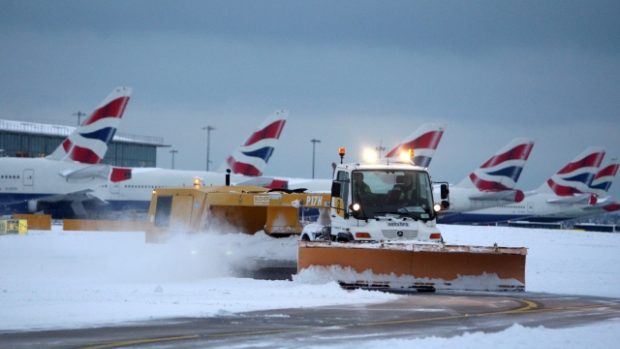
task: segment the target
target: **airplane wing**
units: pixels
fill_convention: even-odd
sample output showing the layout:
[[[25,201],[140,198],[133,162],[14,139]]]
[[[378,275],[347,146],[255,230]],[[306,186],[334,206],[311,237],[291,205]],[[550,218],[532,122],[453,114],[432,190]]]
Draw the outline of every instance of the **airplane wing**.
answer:
[[[76,201],[97,200],[103,203],[106,202],[94,194],[92,189],[86,189],[70,193],[53,195],[43,197],[37,200],[38,202],[45,203],[53,203],[63,201]]]
[[[524,193],[520,190],[503,190],[505,191],[490,192],[492,191],[483,192],[479,192],[475,194],[470,195],[468,199],[479,201],[496,201],[517,202],[521,202],[525,197]]]
[[[126,168],[116,167],[105,164],[96,164],[71,170],[67,170],[60,172],[61,176],[65,177],[67,181],[80,181],[80,180],[97,178],[107,180],[109,179],[112,182],[118,182],[130,179],[131,177],[131,168]]]
[[[93,178],[108,179],[111,171],[112,166],[104,164],[97,164],[95,165],[87,166],[76,169],[66,170],[60,172],[60,175],[66,178],[67,181],[71,181],[89,179]]]
[[[108,205],[106,200],[98,196],[92,188],[72,192],[59,194],[51,195],[28,201],[28,210],[31,212],[36,212],[41,210],[48,206],[61,202],[68,202],[76,216],[88,216],[83,204],[88,203],[98,205]],[[67,181],[82,181],[86,180],[99,179],[103,181],[108,181],[113,183],[127,180],[131,178],[131,169],[116,167],[104,164],[97,164],[70,170],[63,171],[59,174],[67,179]]]
[[[108,202],[94,194],[93,189],[86,189],[69,193],[67,193],[47,196],[28,201],[28,211],[35,212],[39,211],[48,205],[52,205],[61,202],[69,202],[76,216],[86,216],[87,213],[84,207],[84,202],[94,202],[101,205],[106,205]]]

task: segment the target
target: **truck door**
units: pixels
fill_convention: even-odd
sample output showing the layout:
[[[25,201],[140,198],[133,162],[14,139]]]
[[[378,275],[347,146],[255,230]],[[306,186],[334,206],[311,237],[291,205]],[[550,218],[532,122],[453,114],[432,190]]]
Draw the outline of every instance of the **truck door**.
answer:
[[[350,201],[349,192],[349,173],[345,171],[338,171],[337,175],[336,180],[341,183],[340,199],[341,197],[343,204],[342,210],[338,210],[342,216],[345,212],[348,213],[348,206]]]
[[[120,192],[120,184],[118,183],[110,183],[109,185],[109,189],[111,194],[119,194]]]
[[[23,172],[22,176],[23,180],[23,185],[25,186],[29,186],[29,187],[33,186],[34,182],[34,170],[32,169],[25,169]]]

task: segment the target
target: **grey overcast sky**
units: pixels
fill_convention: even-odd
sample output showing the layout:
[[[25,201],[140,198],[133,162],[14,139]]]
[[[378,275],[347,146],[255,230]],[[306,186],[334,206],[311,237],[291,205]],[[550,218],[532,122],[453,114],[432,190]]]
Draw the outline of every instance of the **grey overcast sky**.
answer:
[[[434,178],[457,182],[513,137],[531,137],[537,142],[520,180],[521,189],[534,189],[589,144],[607,147],[606,162],[620,154],[620,1],[610,1],[282,1],[12,1],[0,0],[0,118],[67,124],[75,124],[74,111],[91,109],[118,84],[134,87],[134,93],[119,131],[126,133],[161,136],[177,150],[176,168],[205,169],[206,135],[201,126],[213,125],[211,156],[215,168],[274,110],[284,108],[292,113],[266,174],[303,177],[311,176],[311,138],[318,138],[316,174],[325,178],[330,175],[330,163],[337,160],[337,146],[347,146],[354,161],[363,146],[393,145],[426,121],[443,122],[448,127],[431,166]],[[170,167],[169,148],[158,151],[158,166]],[[611,192],[620,200],[620,183],[614,184]]]

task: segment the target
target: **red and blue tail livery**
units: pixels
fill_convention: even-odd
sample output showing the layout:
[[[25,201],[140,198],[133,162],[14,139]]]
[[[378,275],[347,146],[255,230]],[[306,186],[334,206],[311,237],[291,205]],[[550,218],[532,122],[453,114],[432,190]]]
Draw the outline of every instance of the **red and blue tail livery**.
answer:
[[[595,193],[600,197],[606,196],[612,184],[613,180],[617,173],[620,166],[620,160],[614,158],[609,164],[598,172],[593,179],[590,185],[591,192]]]
[[[423,167],[428,167],[443,135],[446,126],[434,123],[427,123],[422,125],[411,134],[404,140],[392,149],[386,154],[386,158],[394,158],[398,157],[402,151],[414,150],[414,164]]]
[[[104,100],[85,121],[68,136],[54,152],[46,158],[54,160],[73,161],[88,164],[97,164],[102,162],[110,142],[113,138],[120,124],[120,122],[131,95],[131,89],[127,87],[117,87]]]
[[[578,194],[590,192],[590,186],[598,171],[598,169],[605,155],[605,150],[600,147],[589,147],[585,150],[569,163],[562,168],[555,174],[543,185],[543,189],[547,188],[553,192],[558,196],[563,197],[572,196]]]
[[[249,176],[261,176],[268,162],[274,151],[288,116],[288,111],[283,110],[279,110],[270,115],[248,139],[245,143],[236,150],[232,155],[227,158],[227,162],[228,166],[234,174]]]
[[[515,138],[507,145],[500,150],[469,175],[469,179],[474,186],[479,190],[483,192],[498,192],[514,189],[525,164],[528,159],[534,145],[532,140],[525,138]]]

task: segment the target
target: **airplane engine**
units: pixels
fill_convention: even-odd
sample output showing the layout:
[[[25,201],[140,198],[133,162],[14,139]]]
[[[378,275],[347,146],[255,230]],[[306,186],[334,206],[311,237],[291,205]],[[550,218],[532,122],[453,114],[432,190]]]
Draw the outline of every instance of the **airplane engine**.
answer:
[[[38,211],[39,211],[39,204],[38,200],[28,200],[27,204],[28,210],[29,212],[34,213]]]

